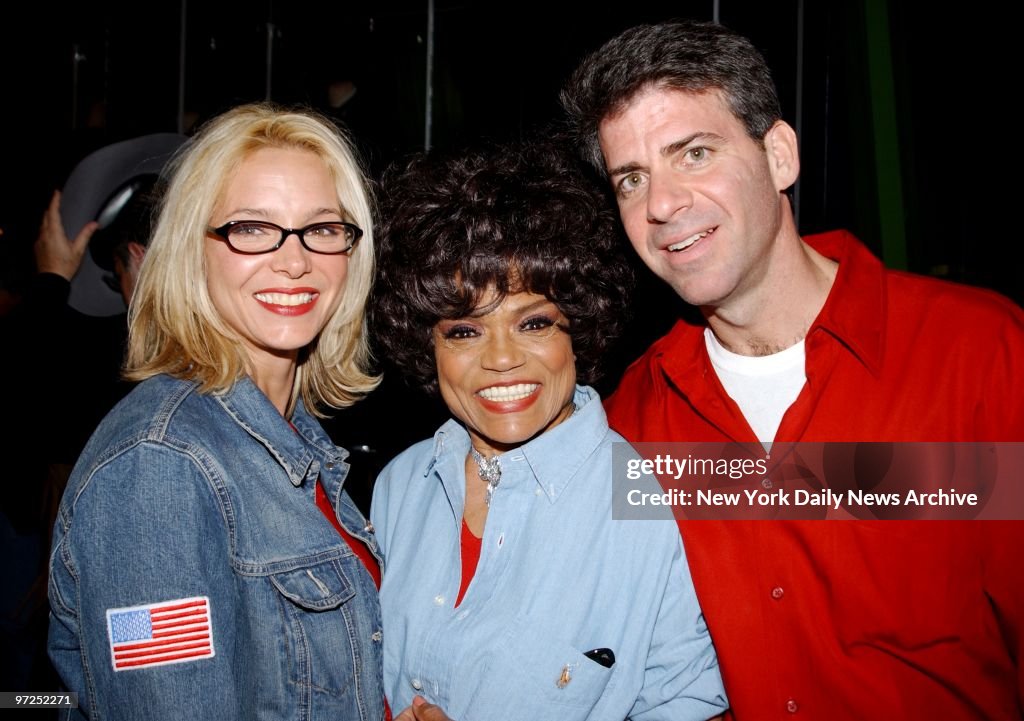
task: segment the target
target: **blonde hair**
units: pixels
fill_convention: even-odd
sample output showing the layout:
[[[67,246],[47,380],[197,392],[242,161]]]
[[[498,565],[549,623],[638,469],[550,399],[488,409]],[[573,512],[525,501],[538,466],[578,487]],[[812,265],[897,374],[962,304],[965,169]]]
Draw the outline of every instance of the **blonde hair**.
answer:
[[[161,373],[197,381],[204,392],[224,391],[247,373],[248,358],[238,335],[226,324],[216,310],[208,292],[204,245],[213,210],[239,163],[261,148],[295,148],[311,151],[324,162],[333,180],[343,212],[365,232],[350,256],[342,301],[317,338],[300,353],[289,412],[300,394],[308,410],[321,416],[320,407],[347,407],[377,386],[379,378],[369,373],[370,353],[366,337],[364,313],[375,269],[371,202],[365,178],[349,140],[331,121],[307,110],[288,110],[266,103],[238,106],[206,123],[171,163],[171,177],[129,309],[129,335],[125,377],[138,381]]]

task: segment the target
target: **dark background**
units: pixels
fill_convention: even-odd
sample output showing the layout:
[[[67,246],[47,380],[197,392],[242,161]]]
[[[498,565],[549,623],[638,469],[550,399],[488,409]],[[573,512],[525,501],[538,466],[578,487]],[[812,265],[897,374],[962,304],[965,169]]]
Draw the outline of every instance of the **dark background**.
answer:
[[[435,0],[431,145],[443,149],[483,139],[516,140],[559,118],[557,91],[583,55],[628,26],[680,17],[719,20],[750,37],[765,55],[779,85],[784,115],[800,135],[803,171],[794,195],[801,233],[848,227],[890,266],[996,289],[1022,302],[1024,273],[1015,221],[1019,134],[1005,108],[1016,91],[1019,64],[1007,19],[970,11],[942,14],[895,0],[840,2],[734,0],[614,3],[591,2]],[[192,130],[196,124],[238,103],[265,99],[313,106],[349,126],[375,178],[390,163],[424,148],[428,33],[428,1],[324,2],[267,0],[207,2],[160,0],[145,3],[103,2],[6,4],[0,14],[0,238],[0,289],[15,300],[32,272],[31,246],[50,195],[82,157],[105,144],[147,133]],[[327,426],[338,442],[353,450],[350,490],[364,508],[376,470],[393,454],[432,432],[443,413],[389,375],[381,389]],[[640,267],[632,328],[598,390],[612,389],[624,365],[666,329],[680,311],[679,302]],[[37,655],[32,668],[4,664],[0,687],[28,690],[30,680],[50,680]],[[14,603],[18,616],[46,609],[37,583],[32,597]],[[357,92],[339,108],[331,104],[329,88],[350,82]],[[32,354],[32,348],[13,348],[4,340],[5,354]],[[51,433],[60,433],[61,415],[55,411]],[[68,363],[90,348],[70,349]],[[17,422],[18,408],[8,409],[9,420]],[[26,644],[42,642],[37,632]]]
[[[557,91],[582,55],[629,25],[685,16],[711,20],[717,4],[720,20],[752,38],[773,67],[786,118],[800,132],[804,167],[797,197],[801,232],[848,227],[893,265],[991,287],[1021,299],[1021,266],[1004,255],[1007,220],[993,202],[1016,192],[1017,142],[1006,132],[1003,107],[1019,67],[1008,30],[1001,30],[998,15],[924,12],[898,0],[840,2],[731,0],[617,3],[590,2],[437,0],[435,6],[432,145],[446,148],[478,138],[516,139],[558,116]],[[117,140],[149,132],[183,130],[237,103],[259,99],[314,105],[350,125],[375,175],[395,158],[423,148],[428,0],[387,0],[356,2],[155,0],[148,3],[106,2],[6,4],[0,23],[2,75],[0,225],[9,232],[2,241],[8,277],[32,241],[49,194],[88,151]],[[346,80],[355,84],[356,94],[339,109],[328,106],[328,85]],[[1004,181],[989,173],[1004,169]]]
[[[1019,156],[1015,135],[1004,132],[1002,105],[1016,68],[1012,37],[995,22],[967,13],[922,12],[901,1],[822,2],[733,0],[618,3],[591,2],[435,0],[431,145],[444,149],[484,138],[513,141],[559,118],[558,90],[582,56],[627,26],[679,17],[719,20],[752,38],[773,68],[786,118],[800,134],[803,170],[794,194],[799,228],[805,234],[844,226],[862,238],[888,265],[993,288],[1022,302],[1024,270],[1012,218]],[[101,2],[23,5],[0,25],[3,74],[0,193],[0,281],[15,292],[31,268],[31,248],[47,198],[86,153],[114,141],[156,131],[190,131],[199,122],[240,102],[263,99],[311,105],[344,122],[352,131],[375,178],[390,163],[424,147],[428,0],[313,3],[308,0],[219,1],[156,0],[147,4],[108,0]],[[642,269],[631,335],[611,362],[602,391],[610,390],[626,362],[668,327],[680,310],[673,296]],[[418,424],[389,424],[388,440],[342,437],[351,444],[398,449],[423,434]],[[366,417],[388,402],[387,393],[337,423],[368,429]],[[329,104],[331,83],[351,83],[357,92],[339,108]],[[387,415],[427,413],[421,405],[386,409]]]

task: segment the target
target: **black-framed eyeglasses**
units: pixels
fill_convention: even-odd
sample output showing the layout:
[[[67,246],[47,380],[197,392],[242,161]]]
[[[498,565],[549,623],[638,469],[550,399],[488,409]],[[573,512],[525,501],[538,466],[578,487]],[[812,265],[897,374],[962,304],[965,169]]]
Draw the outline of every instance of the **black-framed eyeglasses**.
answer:
[[[237,220],[228,222],[217,228],[208,228],[209,232],[229,245],[234,251],[244,254],[262,254],[275,251],[281,247],[290,235],[297,235],[302,246],[314,253],[335,255],[349,253],[357,244],[363,234],[362,229],[348,222],[329,222],[315,223],[299,229],[285,228],[273,223],[261,221]]]

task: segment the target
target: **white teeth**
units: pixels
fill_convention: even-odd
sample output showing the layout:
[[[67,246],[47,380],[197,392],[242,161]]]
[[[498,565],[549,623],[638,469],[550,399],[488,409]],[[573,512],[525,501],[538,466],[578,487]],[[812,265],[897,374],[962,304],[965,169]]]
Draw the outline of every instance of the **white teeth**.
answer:
[[[693,245],[696,241],[705,237],[713,231],[708,230],[696,234],[678,243],[668,246],[667,250],[672,251],[678,251],[683,250]]]
[[[274,305],[287,306],[294,306],[303,305],[311,302],[314,296],[313,293],[306,292],[304,293],[291,294],[281,293],[255,293],[256,299],[262,302]]]
[[[517,384],[509,386],[499,386],[489,387],[478,391],[478,395],[490,401],[502,402],[515,401],[525,398],[532,394],[539,386],[539,384]]]

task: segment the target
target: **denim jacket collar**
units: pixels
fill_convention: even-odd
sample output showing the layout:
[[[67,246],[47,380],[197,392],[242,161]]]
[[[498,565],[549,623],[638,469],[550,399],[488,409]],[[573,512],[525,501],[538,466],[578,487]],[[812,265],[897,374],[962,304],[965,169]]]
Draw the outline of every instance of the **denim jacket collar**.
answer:
[[[298,487],[308,480],[314,481],[320,471],[320,464],[309,446],[298,437],[297,433],[331,459],[332,463],[341,463],[347,456],[347,452],[337,447],[325,436],[320,427],[305,408],[300,397],[298,401],[290,424],[249,377],[244,377],[234,384],[230,389],[214,396],[228,414],[255,439],[265,446],[281,465],[293,485]]]
[[[576,475],[576,471],[591,455],[607,433],[607,420],[598,394],[590,387],[577,385],[574,393],[575,413],[563,422],[525,444],[500,455],[503,463],[527,462],[537,484],[551,503],[555,503],[566,487]],[[435,433],[433,453],[423,470],[424,477],[436,470],[444,481],[464,477],[454,470],[461,466],[470,450],[470,437],[463,425],[455,419],[450,419]],[[460,499],[465,495],[462,488],[449,488],[449,495]]]

